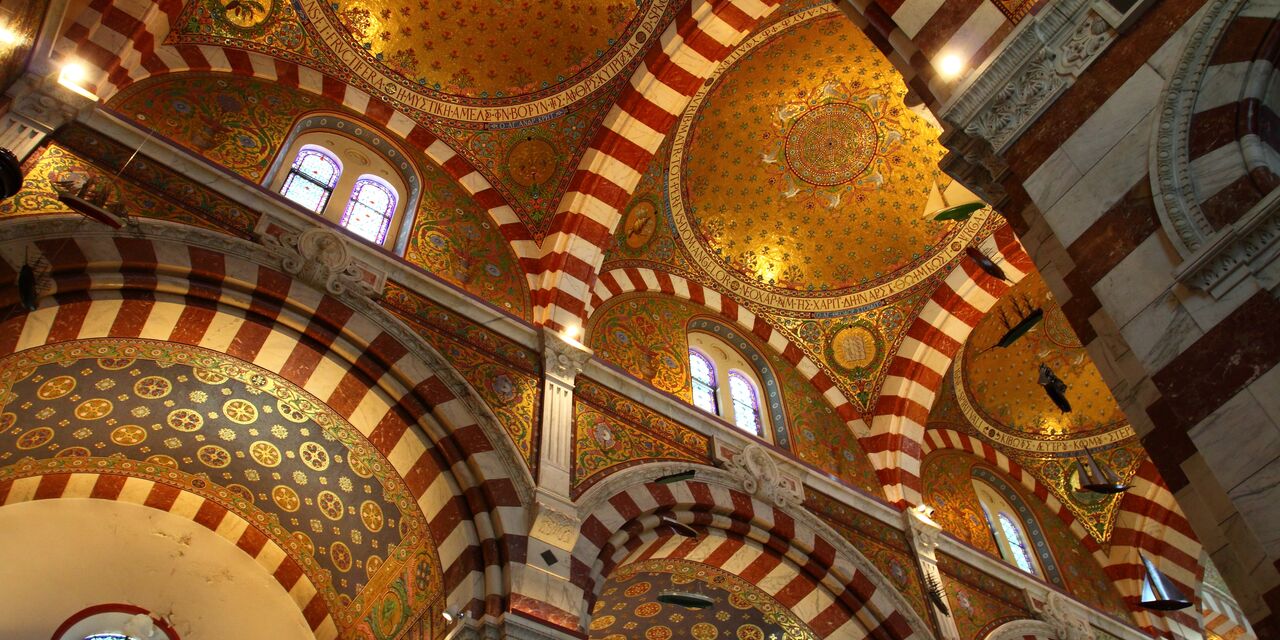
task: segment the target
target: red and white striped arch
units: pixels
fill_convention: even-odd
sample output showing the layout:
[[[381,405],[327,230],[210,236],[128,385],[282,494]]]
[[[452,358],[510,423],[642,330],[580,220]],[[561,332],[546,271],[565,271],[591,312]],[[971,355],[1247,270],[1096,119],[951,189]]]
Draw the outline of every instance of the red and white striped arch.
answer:
[[[51,286],[33,313],[17,311],[0,325],[0,356],[46,344],[91,338],[120,337],[169,341],[215,350],[278,374],[316,397],[366,437],[386,458],[414,494],[437,543],[449,605],[469,608],[478,618],[501,604],[492,573],[506,569],[498,545],[522,545],[523,537],[497,534],[523,519],[522,499],[532,490],[529,476],[511,477],[524,466],[496,423],[478,416],[479,399],[461,397],[455,392],[468,389],[435,352],[386,313],[320,292],[248,257],[263,252],[260,246],[219,238],[213,232],[142,222],[146,238],[117,236],[43,218],[38,222],[0,224],[12,237],[29,239],[0,245],[0,282],[9,283],[0,302],[7,311],[16,308],[15,268],[25,259],[28,245],[52,264]],[[186,241],[160,239],[166,229]],[[78,234],[69,239],[58,236],[67,228]],[[219,252],[198,246],[202,242],[225,249]]]
[[[820,584],[816,583],[789,560],[747,538],[713,528],[705,528],[701,537],[694,539],[677,536],[668,531],[648,530],[636,537],[638,545],[635,551],[619,564],[619,568],[644,560],[676,559],[697,562],[726,571],[759,588],[793,614],[819,637],[858,640],[869,637],[868,630],[846,608],[844,604]]]
[[[542,258],[528,269],[533,279],[534,322],[557,330],[581,325],[585,320],[595,278],[601,267],[604,253],[624,207],[667,134],[704,81],[761,19],[774,11],[781,0],[692,0],[676,17],[645,56],[605,119],[582,159],[558,207],[551,233],[544,241]]]
[[[949,429],[935,428],[931,427],[926,431],[924,443],[923,457],[927,457],[932,452],[940,450],[958,450],[970,453],[984,460],[1004,472],[1012,479],[1029,491],[1063,522],[1080,539],[1082,544],[1102,565],[1106,565],[1106,555],[1100,555],[1101,547],[1080,523],[1072,512],[1042,483],[1033,475],[1023,470],[1020,465],[981,439]]]
[[[1133,487],[1121,498],[1111,536],[1106,550],[1088,533],[1069,510],[1038,480],[1005,455],[980,439],[948,429],[931,428],[926,433],[925,455],[940,450],[952,449],[966,451],[988,462],[1030,491],[1064,522],[1079,539],[1081,544],[1098,561],[1144,629],[1149,632],[1182,636],[1178,627],[1198,629],[1198,621],[1186,614],[1154,614],[1136,605],[1141,595],[1144,569],[1138,552],[1144,553],[1188,594],[1194,593],[1204,569],[1199,564],[1200,546],[1176,503],[1149,459],[1144,459],[1131,483]]]
[[[820,634],[857,629],[857,637],[917,638],[930,636],[929,627],[893,587],[853,546],[797,504],[791,511],[779,508],[742,491],[740,480],[722,470],[697,466],[695,479],[672,484],[656,484],[652,479],[668,473],[687,470],[690,466],[660,463],[625,470],[590,489],[579,501],[583,522],[572,556],[571,579],[583,596],[583,615],[589,610],[608,576],[618,567],[639,557],[644,549],[679,548],[685,538],[666,538],[658,516],[672,517],[701,532],[699,540],[712,540],[697,556],[701,562],[740,574],[763,571],[774,576],[794,575],[765,590],[784,600],[806,601],[817,608],[805,620]],[[827,595],[812,595],[820,587]]]
[[[977,246],[1001,267],[1011,282],[1003,282],[985,273],[971,259],[963,258],[933,293],[919,315],[908,328],[906,337],[888,365],[889,370],[877,401],[869,436],[863,438],[863,446],[870,457],[890,502],[902,506],[918,504],[921,496],[920,468],[927,418],[943,378],[954,356],[982,317],[1010,287],[1034,268],[1011,227],[1006,224]]]
[[[611,270],[602,274],[595,284],[588,314],[592,314],[612,298],[630,293],[657,292],[695,303],[719,314],[744,331],[770,346],[784,360],[795,367],[826,399],[855,434],[863,433],[867,427],[853,406],[828,375],[789,338],[777,330],[762,317],[750,311],[729,297],[684,277],[648,268],[624,268]]]
[[[298,564],[274,541],[235,513],[204,497],[140,477],[90,473],[68,473],[60,471],[0,482],[0,508],[29,501],[66,498],[111,500],[149,507],[192,520],[232,543],[252,558],[270,574],[297,605],[308,625],[318,640],[331,640],[338,637],[339,631],[327,604],[313,583]]]

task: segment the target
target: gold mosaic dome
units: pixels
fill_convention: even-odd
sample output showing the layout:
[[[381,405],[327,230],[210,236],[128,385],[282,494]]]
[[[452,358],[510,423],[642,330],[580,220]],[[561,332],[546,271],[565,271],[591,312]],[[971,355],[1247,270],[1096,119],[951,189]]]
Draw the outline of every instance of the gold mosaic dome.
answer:
[[[570,0],[506,2],[495,0],[470,0],[463,2],[420,0],[343,0],[320,5],[325,20],[336,27],[353,52],[363,53],[368,63],[389,72],[408,87],[460,97],[501,99],[538,93],[588,73],[612,57],[629,38],[644,41],[652,34],[637,31],[636,18],[645,14],[652,0]]]
[[[721,269],[752,286],[781,295],[831,296],[882,284],[919,265],[947,244],[955,225],[928,220],[922,215],[939,175],[936,168],[942,150],[930,125],[904,105],[905,84],[865,35],[838,12],[822,6],[782,20],[749,40],[726,62],[727,70],[696,98],[687,113],[688,135],[675,134],[670,181],[675,223],[687,246],[706,256],[712,272]]]

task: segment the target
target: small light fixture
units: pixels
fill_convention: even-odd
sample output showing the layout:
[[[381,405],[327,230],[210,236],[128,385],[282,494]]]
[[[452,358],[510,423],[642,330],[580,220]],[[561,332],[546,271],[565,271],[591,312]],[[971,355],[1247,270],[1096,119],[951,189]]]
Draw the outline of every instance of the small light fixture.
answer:
[[[9,47],[13,47],[24,44],[26,39],[10,26],[6,24],[0,26],[0,46]]]
[[[684,481],[693,479],[695,476],[695,470],[689,470],[681,472],[666,475],[656,478],[655,481],[660,484],[673,484]]]
[[[1190,607],[1192,604],[1171,579],[1158,570],[1152,562],[1144,555],[1140,553],[1140,557],[1145,569],[1141,597],[1139,605],[1145,608],[1158,611],[1174,611]]]
[[[669,527],[678,535],[689,538],[697,538],[697,531],[691,527],[668,516],[664,515],[659,517],[659,525]]]
[[[669,604],[695,610],[704,609],[713,605],[714,601],[709,597],[700,593],[676,591],[663,591],[657,597],[657,601],[664,604]]]
[[[447,624],[451,624],[460,619],[462,615],[456,607],[451,607],[442,611],[442,616],[446,623]]]
[[[87,79],[88,73],[86,68],[82,63],[75,61],[70,61],[62,65],[58,78],[58,83],[77,94],[96,102],[98,100],[98,96],[87,89],[83,87],[82,83]]]
[[[561,332],[561,334],[564,338],[570,341],[576,342],[581,333],[581,327],[576,324],[571,324],[566,326]]]
[[[963,58],[957,54],[953,53],[949,53],[942,56],[938,61],[937,68],[941,76],[947,80],[952,80],[957,78],[965,71],[965,62]]]

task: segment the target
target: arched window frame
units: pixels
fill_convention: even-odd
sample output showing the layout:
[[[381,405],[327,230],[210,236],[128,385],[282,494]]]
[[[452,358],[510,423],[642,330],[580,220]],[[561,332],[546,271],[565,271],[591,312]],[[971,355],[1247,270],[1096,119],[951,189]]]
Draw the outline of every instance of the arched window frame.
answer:
[[[1013,563],[1026,572],[1036,574],[1036,565],[1020,525],[1014,521],[1013,517],[1003,511],[996,515],[1004,535],[1006,544],[1011,552]]]
[[[763,436],[763,422],[761,414],[760,392],[753,380],[741,371],[737,370],[730,370],[728,374],[730,397],[733,407],[734,422],[740,428],[757,436]]]
[[[717,369],[714,360],[709,356],[696,349],[689,348],[691,386],[693,405],[714,415],[721,416],[717,380]],[[695,363],[702,363],[708,376],[701,380],[695,372]]]
[[[393,185],[380,177],[370,174],[363,174],[356,179],[340,221],[342,227],[369,241],[379,245],[384,243],[399,201],[399,194]],[[371,238],[355,226],[356,217],[362,210],[377,218],[378,224]],[[381,211],[359,199],[366,187],[382,192],[387,197],[387,202]]]
[[[318,215],[323,213],[342,174],[342,163],[333,152],[319,145],[307,144],[300,148],[292,163],[280,190],[280,194],[292,202]],[[317,205],[309,206],[290,194],[296,186],[304,187],[309,185],[319,189],[324,193]],[[332,174],[326,181],[315,175],[308,175],[304,165],[313,158],[329,165],[332,169]]]
[[[1035,516],[1026,498],[1000,473],[981,465],[974,465],[971,470],[971,482],[984,511],[990,531],[1002,558],[1011,564],[1023,568],[1014,556],[1016,552],[1002,529],[998,514],[1006,513],[1021,535],[1023,547],[1032,559],[1034,570],[1028,573],[1065,589],[1067,586],[1056,558],[1049,545],[1045,532]]]

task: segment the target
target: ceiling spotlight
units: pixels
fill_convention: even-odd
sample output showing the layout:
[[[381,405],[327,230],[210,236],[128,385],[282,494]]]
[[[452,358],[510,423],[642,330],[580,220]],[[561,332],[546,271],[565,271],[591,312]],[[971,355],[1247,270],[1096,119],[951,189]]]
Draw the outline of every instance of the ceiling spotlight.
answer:
[[[664,604],[669,604],[695,610],[702,609],[712,606],[714,602],[711,598],[705,595],[698,593],[675,591],[663,591],[657,597],[657,601]]]
[[[655,481],[660,484],[673,484],[684,481],[693,479],[695,476],[695,471],[691,470],[666,475],[656,478]]]
[[[938,60],[937,69],[943,78],[949,80],[959,77],[965,69],[965,60],[958,55],[953,53],[945,55]]]
[[[563,328],[562,335],[569,340],[577,340],[581,332],[581,327],[575,324],[571,324]]]
[[[689,538],[697,538],[697,531],[691,527],[668,516],[663,515],[659,519],[659,525],[669,527],[678,535]]]
[[[74,61],[69,61],[62,66],[58,78],[58,83],[77,94],[94,101],[98,101],[98,96],[82,86],[88,76],[88,72],[86,67],[82,63]]]
[[[447,624],[451,624],[460,619],[464,615],[459,612],[458,607],[451,607],[444,610],[441,615]]]
[[[0,25],[0,45],[11,47],[19,45],[24,43],[25,38],[8,25]]]

